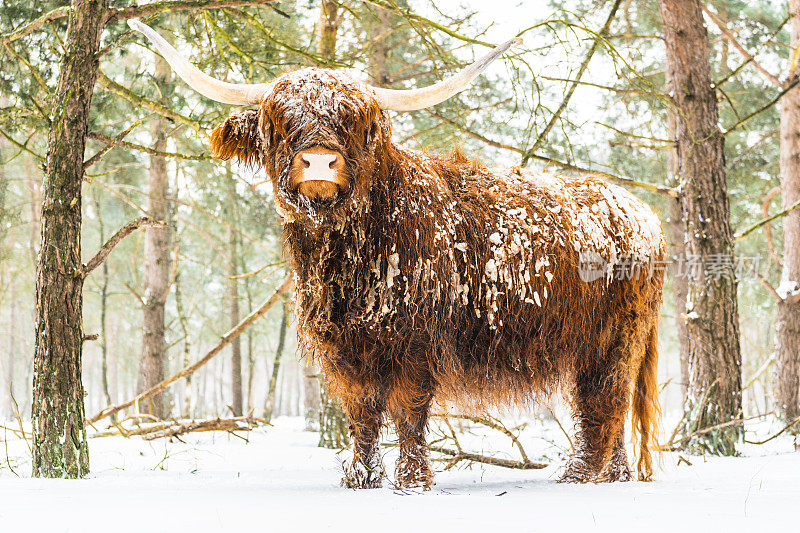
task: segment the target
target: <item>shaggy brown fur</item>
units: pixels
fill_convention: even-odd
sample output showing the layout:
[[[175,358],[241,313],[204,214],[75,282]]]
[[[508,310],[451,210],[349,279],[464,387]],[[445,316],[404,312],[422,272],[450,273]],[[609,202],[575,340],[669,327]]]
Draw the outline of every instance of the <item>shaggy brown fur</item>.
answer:
[[[489,168],[455,153],[438,155],[404,149],[392,143],[390,117],[362,87],[343,74],[309,68],[282,76],[257,111],[230,118],[213,133],[212,146],[218,156],[261,162],[272,178],[277,206],[284,219],[284,240],[296,274],[296,307],[299,337],[304,354],[318,361],[350,417],[355,446],[344,484],[353,487],[375,487],[382,482],[377,438],[385,414],[395,422],[402,450],[395,477],[400,485],[431,487],[432,477],[424,431],[433,398],[479,409],[495,404],[527,403],[562,386],[570,396],[579,428],[577,451],[561,479],[576,482],[628,480],[631,476],[624,445],[624,422],[632,403],[634,430],[640,434],[639,478],[649,479],[652,473],[650,452],[658,416],[656,377],[658,320],[663,281],[663,272],[647,270],[666,253],[660,223],[651,210],[627,192],[597,178],[556,176],[517,168]],[[288,175],[293,155],[311,146],[321,146],[345,155],[351,186],[330,200],[310,200],[289,186]],[[582,251],[593,254],[609,265],[596,281],[582,281],[579,266]],[[610,268],[640,269],[637,275],[617,279]]]

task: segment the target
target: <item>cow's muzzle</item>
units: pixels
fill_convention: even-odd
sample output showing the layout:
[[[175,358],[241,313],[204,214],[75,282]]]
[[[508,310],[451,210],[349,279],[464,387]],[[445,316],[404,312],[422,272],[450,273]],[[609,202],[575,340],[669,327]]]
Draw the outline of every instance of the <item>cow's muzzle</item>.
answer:
[[[300,194],[312,199],[316,198],[329,199],[349,187],[349,179],[344,158],[341,153],[319,146],[315,146],[297,153],[292,162],[289,178],[289,184],[292,189],[297,189]]]

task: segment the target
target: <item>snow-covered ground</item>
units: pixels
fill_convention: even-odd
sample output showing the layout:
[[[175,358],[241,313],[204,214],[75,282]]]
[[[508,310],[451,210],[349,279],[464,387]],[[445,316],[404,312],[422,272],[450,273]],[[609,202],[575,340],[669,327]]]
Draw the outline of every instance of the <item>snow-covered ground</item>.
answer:
[[[552,423],[534,422],[524,430],[522,440],[531,459],[549,458],[553,464],[544,470],[520,471],[475,464],[437,473],[436,486],[429,492],[395,490],[387,485],[380,490],[354,491],[338,487],[344,453],[317,448],[317,434],[302,431],[302,419],[282,418],[273,427],[252,431],[245,439],[223,433],[196,434],[182,437],[184,442],[115,437],[90,439],[92,472],[87,480],[31,480],[27,445],[6,432],[0,446],[0,531],[94,532],[161,531],[198,533],[208,531],[464,531],[499,532],[603,530],[631,531],[797,531],[800,496],[800,454],[792,451],[791,439],[776,439],[767,447],[748,447],[740,458],[709,458],[686,456],[691,466],[680,460],[677,454],[664,454],[656,481],[581,486],[556,484],[566,440]],[[514,450],[505,437],[491,437],[492,451],[512,458]],[[462,438],[474,450],[490,444],[487,437],[472,434]],[[384,459],[391,473],[396,450],[389,448]]]

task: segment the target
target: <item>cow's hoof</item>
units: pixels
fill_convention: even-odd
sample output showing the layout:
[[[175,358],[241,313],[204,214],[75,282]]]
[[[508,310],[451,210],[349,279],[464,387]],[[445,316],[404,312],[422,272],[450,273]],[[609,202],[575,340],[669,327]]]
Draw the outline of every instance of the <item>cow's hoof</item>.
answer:
[[[558,481],[560,483],[587,483],[595,481],[596,475],[589,470],[584,463],[580,462],[577,463],[573,463],[569,465]]]
[[[430,490],[433,484],[433,473],[427,460],[418,460],[401,457],[397,463],[395,474],[396,484],[401,488],[422,488],[425,490]]]
[[[612,462],[607,468],[600,477],[598,481],[605,482],[627,482],[633,480],[633,473],[628,464],[622,463],[613,464]]]
[[[360,462],[356,462],[345,468],[345,474],[341,481],[341,486],[346,488],[357,489],[372,489],[381,488],[383,479],[385,475],[384,471],[379,465],[370,469]]]

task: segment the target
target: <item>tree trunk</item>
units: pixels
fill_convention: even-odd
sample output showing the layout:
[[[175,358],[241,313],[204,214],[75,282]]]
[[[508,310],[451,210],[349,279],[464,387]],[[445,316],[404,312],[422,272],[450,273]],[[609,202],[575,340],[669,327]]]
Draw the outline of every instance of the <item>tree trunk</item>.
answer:
[[[240,321],[238,277],[237,261],[238,257],[237,235],[231,227],[229,233],[228,246],[229,256],[226,268],[226,295],[229,318],[231,328],[235,327]],[[241,355],[241,338],[237,336],[231,343],[231,372],[232,402],[231,407],[234,416],[242,416],[243,408],[242,364]],[[236,210],[237,196],[229,162],[226,166],[226,178],[228,190],[228,203],[233,214]],[[235,227],[235,217],[231,217],[230,223]]]
[[[338,30],[341,23],[339,2],[336,0],[321,0],[320,8],[319,29],[319,39],[317,49],[318,55],[325,61],[330,62],[334,61]]]
[[[681,398],[685,399],[688,393],[689,373],[689,346],[688,333],[686,321],[688,286],[686,274],[684,270],[686,254],[684,241],[686,234],[686,224],[683,214],[681,198],[668,197],[668,208],[667,235],[669,240],[670,254],[672,259],[670,277],[672,286],[675,318],[675,331],[679,357]],[[680,181],[679,168],[680,164],[678,151],[676,147],[667,151],[667,159],[669,186],[680,188]],[[677,143],[677,122],[676,114],[669,108],[667,116],[668,139]],[[666,85],[666,94],[674,94],[674,84],[667,74]]]
[[[182,282],[180,260],[180,251],[181,233],[178,229],[177,222],[173,216],[170,221],[173,228],[174,242],[174,256],[176,264],[174,266],[174,293],[177,317],[181,330],[182,340],[182,364],[184,368],[191,364],[189,326],[183,302]],[[192,401],[193,373],[185,377],[180,413],[183,418],[192,418]],[[173,193],[175,198],[179,198],[180,166],[176,170],[176,178]]]
[[[176,309],[183,339],[183,350],[182,365],[184,368],[191,364],[190,357],[189,332],[188,322],[183,305],[183,300],[180,269],[175,274],[175,293]],[[192,415],[192,374],[186,376],[185,380],[183,400],[181,410],[182,418],[190,418]]]
[[[305,431],[320,431],[320,411],[323,398],[323,394],[320,379],[320,369],[314,364],[310,360],[306,360],[303,371],[304,407]]]
[[[255,373],[255,360],[253,346],[253,331],[249,327],[246,333],[247,359],[247,379],[246,394],[248,411],[252,410],[255,406],[253,386]],[[247,304],[247,309],[246,314],[250,314],[253,309],[253,302],[251,286],[251,276],[246,276],[244,279],[245,295]],[[240,257],[240,272],[248,272],[243,257]]]
[[[4,138],[0,142],[0,287],[8,286],[9,315],[8,334],[8,343],[5,363],[2,365],[4,369],[4,377],[3,390],[0,396],[0,405],[3,409],[2,415],[9,420],[14,417],[13,398],[13,385],[16,331],[16,286],[11,278],[7,285],[3,276],[3,262],[7,259],[5,250],[12,250],[12,243],[7,241],[8,230],[11,226],[11,221],[5,220],[11,216],[6,209],[6,200],[9,186],[9,182],[6,178],[5,165],[5,153],[6,142]],[[0,107],[7,107],[9,103],[5,96],[0,94]],[[0,308],[4,302],[1,291],[0,293]]]
[[[674,99],[683,210],[686,221],[686,253],[691,262],[688,281],[687,324],[689,343],[689,375],[686,431],[690,432],[730,421],[741,417],[741,361],[737,301],[737,285],[734,273],[734,242],[731,227],[724,162],[724,138],[719,130],[717,102],[711,79],[709,41],[698,0],[659,0],[665,34],[668,75],[674,82]],[[735,444],[741,435],[741,428],[735,424],[696,436],[691,445],[714,453],[728,455],[735,453]]]
[[[776,322],[776,368],[774,386],[777,406],[780,414],[787,423],[800,415],[800,302],[786,297],[800,290],[800,210],[795,209],[782,219],[783,233],[783,265],[779,295],[785,299],[778,302]],[[800,87],[795,87],[785,94],[781,100],[780,119],[780,162],[782,207],[786,208],[800,200]],[[800,0],[789,0],[789,8],[791,16],[790,41],[793,50],[800,44]]]
[[[367,32],[369,41],[372,46],[367,69],[371,84],[381,87],[385,87],[389,80],[387,65],[387,61],[389,53],[389,45],[388,38],[390,34],[390,12],[379,7],[375,7],[375,14],[367,23]]]
[[[109,390],[108,377],[108,355],[107,326],[106,322],[107,314],[108,292],[109,280],[108,261],[103,261],[102,266],[102,274],[100,298],[100,337],[101,359],[101,374],[103,395],[107,406],[113,405]],[[97,213],[99,229],[99,247],[105,243],[105,234],[100,205],[96,198],[94,200],[95,208]]]
[[[81,381],[83,277],[76,274],[81,267],[80,247],[82,206],[81,191],[84,173],[83,162],[90,106],[99,64],[97,54],[107,6],[106,0],[72,0],[65,45],[65,50],[52,103],[53,114],[49,134],[43,190],[41,245],[36,273],[36,317],[32,413],[33,435],[33,477],[84,477],[89,471],[89,457],[84,421],[84,390]]]
[[[145,234],[145,256],[142,316],[142,350],[139,371],[139,392],[146,390],[164,380],[166,361],[165,320],[165,306],[170,287],[170,274],[171,228],[167,226],[161,227],[147,227]],[[159,156],[150,156],[148,210],[150,216],[158,220],[166,221],[168,213],[168,182],[166,158]],[[141,411],[163,419],[169,415],[170,410],[165,393],[160,393],[148,399],[139,406]],[[151,134],[154,141],[153,149],[165,152],[167,144],[165,119],[156,117],[151,123]],[[164,87],[170,66],[159,56],[156,61],[155,77],[157,85]]]
[[[327,448],[343,448],[349,444],[349,425],[347,417],[338,402],[330,396],[326,386],[322,388],[322,397],[319,421],[320,427],[320,435],[319,446]]]
[[[279,332],[278,345],[276,351],[269,382],[264,411],[264,417],[267,422],[270,422],[274,410],[277,384],[281,361],[285,347],[285,343],[287,331],[287,318],[288,312],[286,302],[282,304],[282,315]]]
[[[3,391],[5,398],[5,418],[10,420],[16,416],[14,403],[15,399],[14,390],[14,381],[17,331],[16,328],[16,318],[17,302],[16,287],[12,280],[9,290],[9,301],[10,299],[9,315],[8,351],[6,355],[5,374],[5,379]]]
[[[30,214],[29,251],[32,265],[36,263],[38,259],[38,247],[41,237],[41,209],[42,205],[41,198],[41,181],[37,178],[39,171],[31,156],[27,158],[28,180],[30,195]]]

